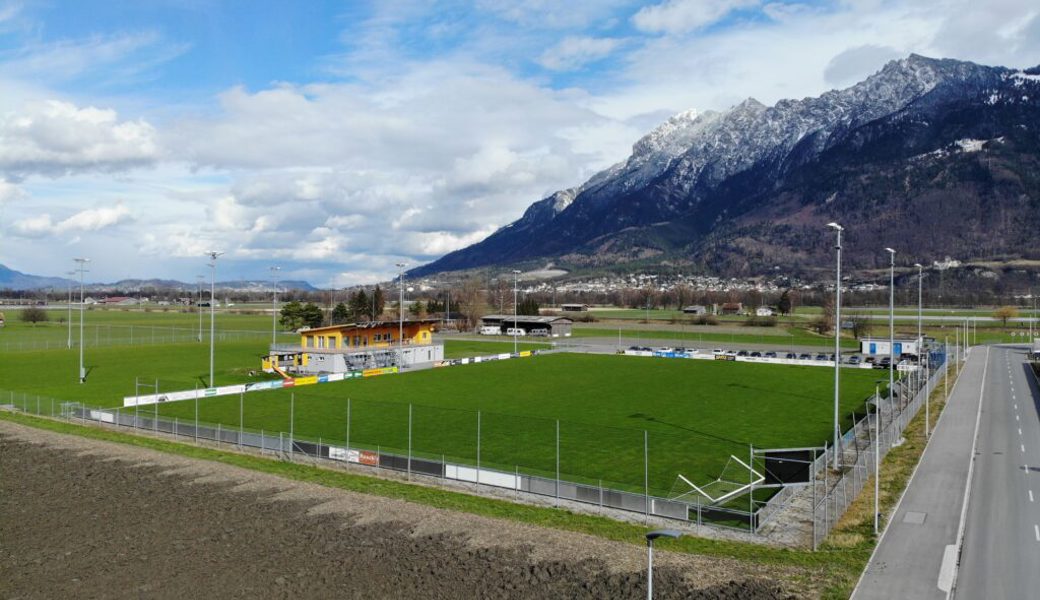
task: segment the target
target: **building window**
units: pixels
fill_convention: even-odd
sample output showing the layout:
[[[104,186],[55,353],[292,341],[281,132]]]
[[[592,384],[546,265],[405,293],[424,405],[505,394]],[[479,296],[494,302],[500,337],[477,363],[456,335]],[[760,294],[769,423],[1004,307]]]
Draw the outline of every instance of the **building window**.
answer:
[[[311,348],[315,347],[314,346],[314,336],[305,336],[306,343],[306,347]]]
[[[330,337],[329,340],[329,348],[334,350],[337,346],[337,339],[334,337]]]

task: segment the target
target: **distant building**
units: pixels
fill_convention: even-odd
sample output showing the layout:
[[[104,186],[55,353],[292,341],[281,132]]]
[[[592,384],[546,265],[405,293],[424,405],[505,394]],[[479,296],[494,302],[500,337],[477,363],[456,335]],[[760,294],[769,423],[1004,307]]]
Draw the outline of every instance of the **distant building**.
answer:
[[[561,304],[560,307],[561,311],[566,312],[586,312],[589,310],[589,306],[586,304]]]
[[[116,296],[112,297],[107,297],[102,300],[100,304],[107,306],[130,306],[139,304],[139,302],[136,298],[120,296]]]
[[[774,315],[774,310],[770,307],[761,306],[756,308],[755,315],[761,317],[770,317]]]
[[[706,307],[702,305],[691,305],[682,308],[683,314],[703,315],[707,314],[708,311]]]
[[[262,360],[264,372],[288,372],[312,374],[338,373],[396,366],[402,367],[444,360],[443,344],[433,344],[433,332],[437,319],[394,321],[377,321],[301,329],[299,345],[272,344],[270,354]],[[402,344],[401,328],[404,336]]]
[[[565,317],[558,316],[488,315],[481,318],[480,333],[490,333],[497,328],[497,333],[511,335],[510,330],[515,328],[520,331],[519,335],[539,337],[570,337],[573,320]]]
[[[726,303],[723,303],[720,308],[720,314],[725,315],[737,315],[743,313],[743,308],[742,303],[736,302],[730,302]]]
[[[888,338],[880,339],[869,338],[860,340],[861,346],[860,353],[870,356],[879,356],[883,357],[889,355],[890,342]],[[905,338],[903,339],[895,339],[892,353],[896,358],[906,355],[918,356],[919,352],[919,340]]]

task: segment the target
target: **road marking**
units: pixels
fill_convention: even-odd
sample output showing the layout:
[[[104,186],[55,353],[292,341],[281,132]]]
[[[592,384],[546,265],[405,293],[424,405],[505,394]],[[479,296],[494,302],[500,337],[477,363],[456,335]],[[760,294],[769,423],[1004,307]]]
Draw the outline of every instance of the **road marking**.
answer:
[[[1040,541],[1040,525],[1034,525],[1034,530],[1035,536],[1037,541]]]
[[[944,550],[942,563],[937,583],[937,586],[940,590],[949,594],[955,579],[956,572],[957,554],[957,545],[947,545]]]
[[[1025,451],[1024,444],[1022,445],[1020,445],[1021,451],[1022,452],[1024,453]]]
[[[1030,502],[1034,502],[1034,498],[1032,490],[1029,490],[1028,493]]]
[[[1016,417],[1016,421],[1017,423],[1020,419],[1019,420],[1019,415],[1016,414],[1015,419]]]
[[[955,555],[953,579],[950,589],[946,590],[946,598],[949,600],[956,585],[957,571],[956,564],[960,557],[964,536],[967,514],[970,498],[974,467],[984,399],[984,393],[989,360],[990,348],[987,348],[983,371],[980,381],[979,401],[973,435],[973,441],[969,457],[969,465],[963,497],[962,506],[955,546]],[[920,466],[920,459],[917,465]]]
[[[1022,432],[1021,428],[1018,428],[1018,433],[1021,437],[1022,433]]]

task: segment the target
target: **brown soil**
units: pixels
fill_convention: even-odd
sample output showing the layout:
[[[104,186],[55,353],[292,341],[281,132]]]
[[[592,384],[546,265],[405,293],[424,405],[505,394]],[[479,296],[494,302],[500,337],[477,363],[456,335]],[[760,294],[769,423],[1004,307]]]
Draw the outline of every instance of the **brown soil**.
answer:
[[[0,597],[5,598],[527,598],[645,598],[645,549],[592,537],[453,512],[291,481],[238,468],[143,449],[31,429],[0,420]],[[781,574],[732,561],[659,552],[655,557],[655,598],[768,599],[792,597],[769,579]]]

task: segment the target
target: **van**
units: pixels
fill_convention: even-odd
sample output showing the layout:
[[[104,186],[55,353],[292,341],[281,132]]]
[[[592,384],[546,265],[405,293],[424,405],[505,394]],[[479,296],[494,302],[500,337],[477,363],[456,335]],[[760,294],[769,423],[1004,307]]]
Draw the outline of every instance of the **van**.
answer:
[[[500,326],[485,325],[480,327],[479,334],[482,335],[500,335],[502,331]]]
[[[544,337],[548,337],[550,334],[549,330],[545,328],[537,328],[532,330],[527,334],[531,336]]]
[[[526,331],[522,328],[508,328],[505,335],[512,336],[522,336],[526,335]]]

